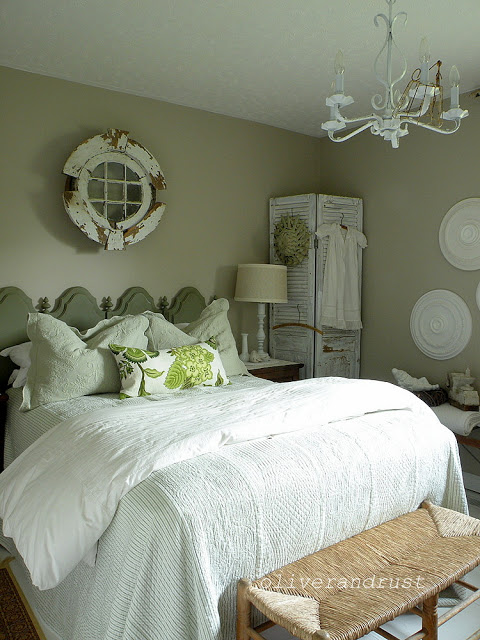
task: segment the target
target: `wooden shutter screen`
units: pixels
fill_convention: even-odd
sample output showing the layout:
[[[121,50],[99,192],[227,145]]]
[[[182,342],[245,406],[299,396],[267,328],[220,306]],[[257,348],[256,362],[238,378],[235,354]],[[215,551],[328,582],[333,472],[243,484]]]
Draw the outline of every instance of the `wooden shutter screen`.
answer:
[[[273,243],[273,235],[276,223],[285,215],[295,215],[305,221],[312,235],[308,256],[300,265],[288,268],[288,304],[270,305],[270,350],[272,357],[304,363],[303,377],[340,376],[355,378],[359,376],[360,366],[360,330],[343,330],[319,326],[321,307],[324,269],[328,246],[328,237],[317,242],[315,232],[319,224],[339,222],[362,231],[363,225],[362,199],[325,195],[307,194],[270,199],[270,262],[276,264],[282,263],[275,254]],[[289,327],[273,330],[273,326],[287,322],[300,322],[315,326],[323,331],[323,336],[311,330],[298,327]],[[359,286],[361,290],[362,251],[359,247]]]

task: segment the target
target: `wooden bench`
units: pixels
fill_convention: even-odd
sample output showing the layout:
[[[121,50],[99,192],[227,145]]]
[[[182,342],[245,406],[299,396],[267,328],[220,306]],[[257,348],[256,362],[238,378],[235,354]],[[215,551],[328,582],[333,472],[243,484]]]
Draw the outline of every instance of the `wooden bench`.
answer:
[[[373,631],[390,640],[400,640],[380,626],[410,610],[422,618],[422,630],[405,640],[437,640],[439,627],[480,597],[480,589],[461,580],[464,575],[480,564],[480,520],[424,502],[421,508],[303,558],[252,582],[245,579],[239,580],[237,610],[237,640],[263,640],[262,631],[277,624],[301,640],[356,640]],[[468,595],[441,617],[437,616],[438,594],[454,583],[460,585]],[[254,628],[251,620],[252,604],[269,619],[266,623]],[[480,640],[480,629],[467,640]]]

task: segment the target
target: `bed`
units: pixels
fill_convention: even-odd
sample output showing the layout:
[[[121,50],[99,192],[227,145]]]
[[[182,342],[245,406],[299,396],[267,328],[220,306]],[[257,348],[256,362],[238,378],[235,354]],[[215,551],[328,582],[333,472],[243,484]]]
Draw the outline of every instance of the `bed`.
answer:
[[[169,451],[164,463],[138,475],[132,487],[119,489],[119,500],[112,505],[99,491],[93,505],[103,514],[110,509],[112,517],[96,544],[53,586],[46,580],[41,589],[32,585],[34,570],[26,568],[10,536],[0,535],[0,543],[17,557],[23,585],[40,621],[64,640],[232,640],[235,636],[235,588],[240,576],[257,577],[307,554],[418,507],[423,500],[467,512],[456,443],[453,434],[439,423],[432,411],[410,393],[383,382],[327,379],[278,384],[243,375],[233,375],[228,386],[186,389],[158,401],[146,398],[118,399],[118,394],[91,395],[44,404],[25,412],[18,411],[23,399],[20,388],[9,391],[5,456],[6,472],[0,476],[0,494],[21,476],[22,464],[36,465],[41,445],[47,453],[67,440],[75,448],[78,425],[95,440],[97,423],[125,411],[137,431],[120,423],[104,459],[120,457],[122,465],[143,437],[141,428],[151,437],[155,430],[149,424],[166,427],[177,434],[184,426],[196,453],[181,457],[162,440],[152,462]],[[100,307],[87,290],[77,286],[58,297],[50,315],[83,331],[104,318],[162,312],[172,324],[189,323],[209,307],[197,289],[186,287],[168,306],[163,300],[161,308],[140,286],[128,290],[115,305],[107,298]],[[36,311],[30,299],[16,287],[0,289],[0,348],[26,341],[26,314]],[[50,464],[67,499],[69,476],[87,476],[101,488],[109,479],[103,466],[93,461],[103,452],[88,448],[82,458],[71,453],[71,470],[49,462],[33,484],[40,487]],[[2,382],[10,375],[11,365],[0,357]],[[36,498],[39,514],[48,494],[41,488]],[[155,407],[156,417],[146,420],[147,405]],[[141,435],[135,440],[121,444],[131,431]],[[141,450],[146,460],[153,448],[149,445]],[[41,300],[42,311],[48,312],[48,301]],[[61,525],[68,531],[70,514]]]

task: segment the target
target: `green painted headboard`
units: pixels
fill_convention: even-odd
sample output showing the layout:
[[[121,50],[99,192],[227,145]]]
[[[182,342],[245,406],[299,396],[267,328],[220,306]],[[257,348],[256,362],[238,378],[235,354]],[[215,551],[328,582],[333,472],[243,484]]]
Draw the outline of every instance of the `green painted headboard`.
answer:
[[[0,289],[0,350],[12,345],[19,344],[28,340],[26,329],[28,314],[37,311],[49,314],[81,330],[89,328],[106,318],[119,315],[139,314],[147,310],[162,313],[172,323],[189,322],[195,320],[206,306],[205,299],[195,287],[182,288],[169,304],[167,297],[162,297],[157,304],[152,296],[143,287],[132,287],[126,290],[114,304],[110,297],[103,298],[100,305],[88,290],[79,286],[69,288],[58,297],[52,307],[47,298],[41,298],[36,308],[31,300],[20,288],[9,286]],[[0,357],[0,392],[6,388],[8,378],[13,368],[9,358]]]

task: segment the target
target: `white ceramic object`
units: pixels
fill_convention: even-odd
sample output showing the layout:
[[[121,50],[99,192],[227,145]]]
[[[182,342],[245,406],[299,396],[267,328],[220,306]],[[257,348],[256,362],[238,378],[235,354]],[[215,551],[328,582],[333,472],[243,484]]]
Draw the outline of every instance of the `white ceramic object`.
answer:
[[[416,345],[422,352],[431,358],[439,360],[449,359],[459,354],[466,346],[470,339],[472,331],[472,318],[466,303],[456,294],[450,291],[438,289],[428,292],[419,299],[412,310],[410,321],[411,334]]]
[[[405,371],[393,368],[392,373],[398,386],[414,392],[435,390],[439,389],[439,384],[431,384],[426,377],[418,378],[413,377]]]
[[[243,333],[241,334],[242,340],[242,350],[240,355],[239,356],[240,360],[245,363],[245,362],[249,362],[248,341],[248,333]]]
[[[454,205],[443,218],[439,232],[439,241],[441,250],[445,258],[456,267],[463,270],[473,270],[480,269],[480,198],[470,198],[461,201]]]

